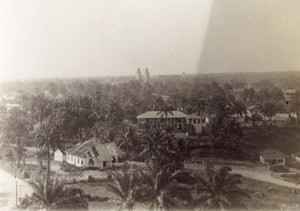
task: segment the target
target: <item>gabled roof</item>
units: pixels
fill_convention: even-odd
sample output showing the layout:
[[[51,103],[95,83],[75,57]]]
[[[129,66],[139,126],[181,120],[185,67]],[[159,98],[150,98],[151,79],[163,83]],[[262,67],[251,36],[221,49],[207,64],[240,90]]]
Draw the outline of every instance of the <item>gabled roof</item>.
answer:
[[[99,143],[94,139],[91,139],[83,143],[79,143],[75,145],[75,146],[68,150],[66,152],[72,155],[83,158],[89,151],[93,152],[89,154],[91,154],[93,158],[97,158],[100,161],[109,161],[113,160],[113,159],[110,154],[107,150],[105,146],[103,144]],[[93,148],[94,146],[96,151],[96,154],[94,153]]]
[[[162,111],[149,111],[147,112],[146,112],[137,116],[138,120],[140,118],[165,118],[166,116],[164,112]],[[175,110],[171,112],[173,113],[171,114],[172,113],[168,113],[167,118],[186,118],[187,116],[188,115],[180,111],[176,110]]]
[[[104,143],[104,145],[109,153],[114,156],[118,156],[121,157],[125,155],[125,153],[119,149],[115,143],[111,142],[112,143]]]
[[[66,154],[64,150],[57,148],[54,152],[55,154],[56,151],[60,151],[61,153],[65,155]]]

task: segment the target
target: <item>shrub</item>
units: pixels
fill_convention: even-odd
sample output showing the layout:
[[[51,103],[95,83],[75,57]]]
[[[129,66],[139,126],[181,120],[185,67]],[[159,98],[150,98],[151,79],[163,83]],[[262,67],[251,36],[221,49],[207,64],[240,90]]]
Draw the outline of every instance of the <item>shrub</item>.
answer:
[[[91,183],[96,181],[94,180],[96,180],[93,176],[89,175],[87,181],[87,182]]]

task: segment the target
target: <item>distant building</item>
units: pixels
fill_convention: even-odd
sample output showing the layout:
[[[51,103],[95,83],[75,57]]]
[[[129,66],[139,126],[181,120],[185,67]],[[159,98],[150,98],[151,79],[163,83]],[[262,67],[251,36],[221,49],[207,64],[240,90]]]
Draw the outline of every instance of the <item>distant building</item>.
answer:
[[[285,90],[284,93],[285,98],[287,102],[296,100],[297,93],[296,90],[292,89],[288,90]]]
[[[13,100],[18,100],[21,96],[22,95],[18,92],[7,92],[9,93],[4,94],[2,98],[4,98],[2,99],[8,101]]]
[[[140,69],[138,67],[136,74],[136,80],[146,83],[149,83],[150,81],[150,74],[148,68],[146,68],[144,72],[143,71],[143,75]]]
[[[148,70],[148,69],[147,67],[143,75],[143,79],[144,83],[149,83],[150,81],[150,74]]]
[[[141,81],[143,80],[142,74],[139,68],[138,67],[136,74],[136,80]]]
[[[11,110],[13,108],[20,108],[21,106],[21,94],[18,92],[9,92],[5,94],[4,94],[1,100],[2,104],[5,106],[7,111]]]
[[[262,150],[260,157],[260,159],[261,163],[266,164],[267,164],[269,168],[276,166],[285,166],[286,160],[286,159],[285,155],[281,152],[277,150],[273,149],[267,149],[263,151]]]
[[[196,133],[200,133],[202,132],[205,125],[205,118],[197,115],[195,114],[188,115],[183,112],[175,110],[170,113],[167,114],[167,117],[164,112],[160,111],[149,111],[137,116],[138,122],[140,124],[148,125],[150,128],[154,128],[159,129],[164,128],[167,126],[171,126],[176,130],[182,131],[186,129],[188,125],[192,125],[194,128]]]

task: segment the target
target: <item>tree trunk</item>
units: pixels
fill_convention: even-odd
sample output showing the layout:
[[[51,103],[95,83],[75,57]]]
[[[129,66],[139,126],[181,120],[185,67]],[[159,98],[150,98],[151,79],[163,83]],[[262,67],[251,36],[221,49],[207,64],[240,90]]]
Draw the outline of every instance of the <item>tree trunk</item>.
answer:
[[[20,146],[21,145],[20,141],[18,137],[16,137],[16,143],[17,147],[16,152],[17,150],[17,168],[20,168],[21,158],[21,156],[19,152]]]
[[[39,173],[41,174],[43,171],[43,158],[42,157],[38,159],[40,160],[38,161],[39,163],[39,169],[40,167]]]
[[[50,178],[50,172],[51,174],[50,169],[50,147],[48,143],[47,145],[47,178]]]

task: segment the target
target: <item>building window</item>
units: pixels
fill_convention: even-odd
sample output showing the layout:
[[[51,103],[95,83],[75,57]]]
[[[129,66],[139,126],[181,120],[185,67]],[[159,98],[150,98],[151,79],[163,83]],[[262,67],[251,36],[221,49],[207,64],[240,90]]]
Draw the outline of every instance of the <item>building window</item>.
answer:
[[[81,165],[83,165],[83,160],[81,160]]]
[[[194,124],[196,124],[196,119],[192,120],[194,121]]]
[[[201,120],[199,119],[198,119],[198,120],[199,125]]]
[[[94,165],[94,160],[93,159],[89,159],[89,165]]]

